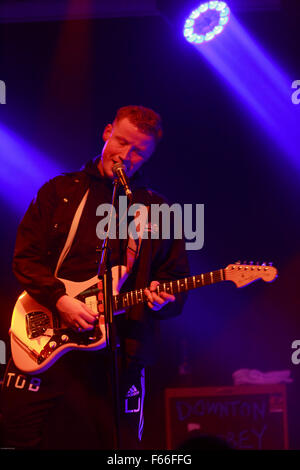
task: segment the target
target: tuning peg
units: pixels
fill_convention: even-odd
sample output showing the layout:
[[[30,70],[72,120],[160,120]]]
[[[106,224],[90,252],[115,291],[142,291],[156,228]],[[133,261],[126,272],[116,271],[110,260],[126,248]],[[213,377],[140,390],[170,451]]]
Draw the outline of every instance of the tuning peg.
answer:
[[[269,262],[268,264],[269,266],[273,266],[273,262]]]
[[[240,259],[239,261],[235,262],[236,265],[240,265],[241,263]]]
[[[253,265],[254,263],[255,262],[251,261],[250,260],[249,265]]]
[[[246,265],[248,264],[247,261],[244,261],[243,264]]]
[[[263,261],[262,266],[266,266],[266,262],[264,262]]]
[[[260,265],[260,263],[258,262],[256,262],[256,265]]]

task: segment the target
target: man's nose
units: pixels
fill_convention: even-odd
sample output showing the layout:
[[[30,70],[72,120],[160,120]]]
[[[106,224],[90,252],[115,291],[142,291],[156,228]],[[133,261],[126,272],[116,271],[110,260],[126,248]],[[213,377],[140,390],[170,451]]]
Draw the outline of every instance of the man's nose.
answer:
[[[131,150],[132,150],[131,146],[127,146],[127,147],[123,149],[119,156],[120,156],[121,160],[127,162],[125,161],[129,161],[131,157]]]

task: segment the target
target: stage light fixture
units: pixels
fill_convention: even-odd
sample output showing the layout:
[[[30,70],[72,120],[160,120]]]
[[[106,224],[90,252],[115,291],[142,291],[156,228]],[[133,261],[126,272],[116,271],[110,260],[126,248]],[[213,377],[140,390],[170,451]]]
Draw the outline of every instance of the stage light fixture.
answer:
[[[210,41],[222,32],[226,24],[229,22],[230,10],[226,3],[222,1],[210,1],[201,4],[194,10],[189,15],[184,24],[183,34],[186,40],[191,43],[198,44],[204,43]]]

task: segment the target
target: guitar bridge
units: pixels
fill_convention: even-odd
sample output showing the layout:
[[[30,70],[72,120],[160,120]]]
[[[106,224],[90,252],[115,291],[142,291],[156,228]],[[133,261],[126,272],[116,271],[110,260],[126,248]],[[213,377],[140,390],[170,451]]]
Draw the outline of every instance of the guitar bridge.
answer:
[[[44,312],[42,311],[34,311],[36,312],[31,312],[26,315],[26,330],[28,338],[31,339],[35,338],[44,334],[48,328],[51,328],[51,324],[49,316]]]

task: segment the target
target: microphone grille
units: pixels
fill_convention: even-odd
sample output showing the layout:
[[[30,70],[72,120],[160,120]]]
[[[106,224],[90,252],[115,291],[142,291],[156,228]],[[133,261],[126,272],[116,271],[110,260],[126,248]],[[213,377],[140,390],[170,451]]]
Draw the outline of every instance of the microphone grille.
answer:
[[[117,170],[121,169],[125,171],[125,165],[121,163],[117,163],[113,165],[112,170],[115,175],[117,172]]]

